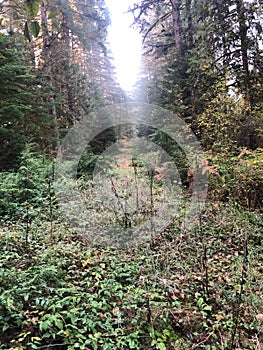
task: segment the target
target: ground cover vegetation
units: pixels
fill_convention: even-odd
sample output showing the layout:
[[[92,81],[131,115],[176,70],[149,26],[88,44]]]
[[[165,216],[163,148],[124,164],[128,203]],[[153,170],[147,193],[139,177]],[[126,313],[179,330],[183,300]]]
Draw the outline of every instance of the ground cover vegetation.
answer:
[[[114,70],[106,42],[106,33],[110,20],[104,0],[85,1],[35,0],[28,1],[4,0],[0,2],[0,269],[0,349],[83,349],[98,350],[157,349],[161,350],[194,349],[249,349],[260,350],[263,345],[263,305],[262,301],[263,261],[263,181],[262,4],[257,0],[245,1],[141,0],[134,3],[130,10],[134,15],[135,26],[141,31],[144,45],[143,66],[139,85],[133,96],[126,97],[114,79]],[[210,178],[206,206],[190,227],[184,226],[184,218],[191,192],[192,169],[182,149],[163,132],[137,124],[137,138],[149,140],[168,153],[176,165],[180,178],[182,204],[168,226],[141,244],[116,246],[112,240],[95,242],[73,229],[61,213],[54,185],[56,155],[63,137],[82,118],[101,106],[140,99],[172,111],[189,125],[199,140],[208,161],[202,165],[202,172]],[[76,181],[85,205],[101,223],[97,235],[108,225],[119,228],[124,232],[155,215],[163,194],[165,167],[148,168],[147,157],[123,158],[120,165],[109,169],[110,190],[101,186],[102,191],[112,191],[115,205],[93,195],[96,185],[93,174],[101,159],[108,165],[105,150],[118,142],[126,155],[134,126],[125,125],[103,131],[92,140],[79,160]],[[161,153],[156,149],[146,154],[157,159]]]

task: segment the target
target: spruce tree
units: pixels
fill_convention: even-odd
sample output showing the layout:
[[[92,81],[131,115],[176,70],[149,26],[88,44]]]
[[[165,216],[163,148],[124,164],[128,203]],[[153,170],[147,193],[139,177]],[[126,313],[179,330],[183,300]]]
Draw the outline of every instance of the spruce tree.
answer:
[[[32,100],[33,92],[31,87],[34,76],[30,73],[29,66],[23,61],[22,50],[22,46],[20,43],[16,43],[15,37],[11,35],[4,35],[0,34],[0,141],[0,170],[7,170],[11,168],[16,168],[18,164],[18,157],[20,152],[23,148],[26,139],[21,129],[20,124],[25,116],[27,116],[33,111]]]

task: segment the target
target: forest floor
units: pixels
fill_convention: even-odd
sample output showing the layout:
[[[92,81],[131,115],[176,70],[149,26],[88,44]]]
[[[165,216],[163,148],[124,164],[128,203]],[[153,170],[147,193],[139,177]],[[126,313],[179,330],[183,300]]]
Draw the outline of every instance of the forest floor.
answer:
[[[174,349],[262,349],[263,308],[262,297],[263,278],[262,223],[262,214],[247,211],[233,204],[210,201],[195,228],[191,230],[184,229],[176,219],[165,230],[142,245],[130,248],[118,248],[109,246],[91,245],[79,235],[72,233],[67,225],[61,222],[54,222],[52,231],[48,222],[32,222],[26,243],[24,226],[18,224],[2,227],[0,245],[0,349],[97,349],[101,350],[114,349]]]

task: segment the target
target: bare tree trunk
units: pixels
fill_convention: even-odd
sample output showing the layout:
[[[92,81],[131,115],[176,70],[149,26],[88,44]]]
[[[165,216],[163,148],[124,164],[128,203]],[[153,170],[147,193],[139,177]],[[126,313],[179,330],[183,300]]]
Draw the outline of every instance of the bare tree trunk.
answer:
[[[243,133],[242,137],[245,142],[243,142],[245,146],[253,149],[257,147],[257,139],[255,129],[253,123],[251,111],[251,82],[249,69],[249,65],[248,46],[249,46],[248,31],[249,28],[247,24],[246,11],[243,0],[236,0],[237,14],[238,18],[239,30],[239,36],[241,52],[242,70],[242,85],[245,109],[245,121],[243,127]]]
[[[246,23],[245,9],[244,5],[243,0],[236,0],[237,11],[239,26],[239,35],[240,39],[241,51],[242,66],[244,78],[243,82],[244,84],[244,98],[246,107],[246,111],[248,116],[250,115],[251,107],[251,102],[250,93],[251,89],[250,78],[249,68],[248,49],[248,39],[247,35],[248,27]]]
[[[192,9],[192,0],[186,0],[185,9],[185,10],[187,14],[187,44],[188,48],[192,48],[193,46],[194,41],[193,36],[193,26]]]
[[[174,32],[175,46],[179,57],[181,57],[181,30],[180,17],[179,4],[179,0],[170,0],[172,7],[172,12],[173,22]]]
[[[44,62],[44,68],[46,75],[49,79],[50,87],[52,91],[54,87],[53,75],[52,70],[52,52],[50,36],[48,26],[48,0],[43,0],[41,7],[41,23],[43,39],[42,55]],[[51,111],[54,123],[55,140],[56,150],[59,146],[59,134],[57,117],[57,113],[55,101],[55,97],[53,92],[51,92],[51,100],[52,104]]]
[[[47,12],[48,4],[48,0],[43,0],[41,7],[41,24],[43,36],[43,41],[42,54],[45,66],[45,73],[51,78],[52,71],[51,68],[51,54],[50,37],[48,29],[48,21]]]

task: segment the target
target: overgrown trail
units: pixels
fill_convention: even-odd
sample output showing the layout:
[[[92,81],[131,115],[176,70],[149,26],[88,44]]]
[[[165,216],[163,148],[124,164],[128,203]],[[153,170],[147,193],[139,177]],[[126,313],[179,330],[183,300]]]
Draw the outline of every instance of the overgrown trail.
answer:
[[[218,349],[259,349],[262,345],[262,257],[260,243],[260,217],[233,207],[213,202],[202,218],[202,224],[191,233],[181,229],[179,223],[174,223],[167,230],[147,244],[131,250],[88,245],[59,223],[55,224],[52,236],[46,232],[46,222],[37,223],[31,227],[30,242],[25,247],[23,230],[19,229],[15,232],[10,228],[1,228],[1,284],[0,288],[1,318],[0,348],[31,349],[54,347],[58,349],[141,349]]]

